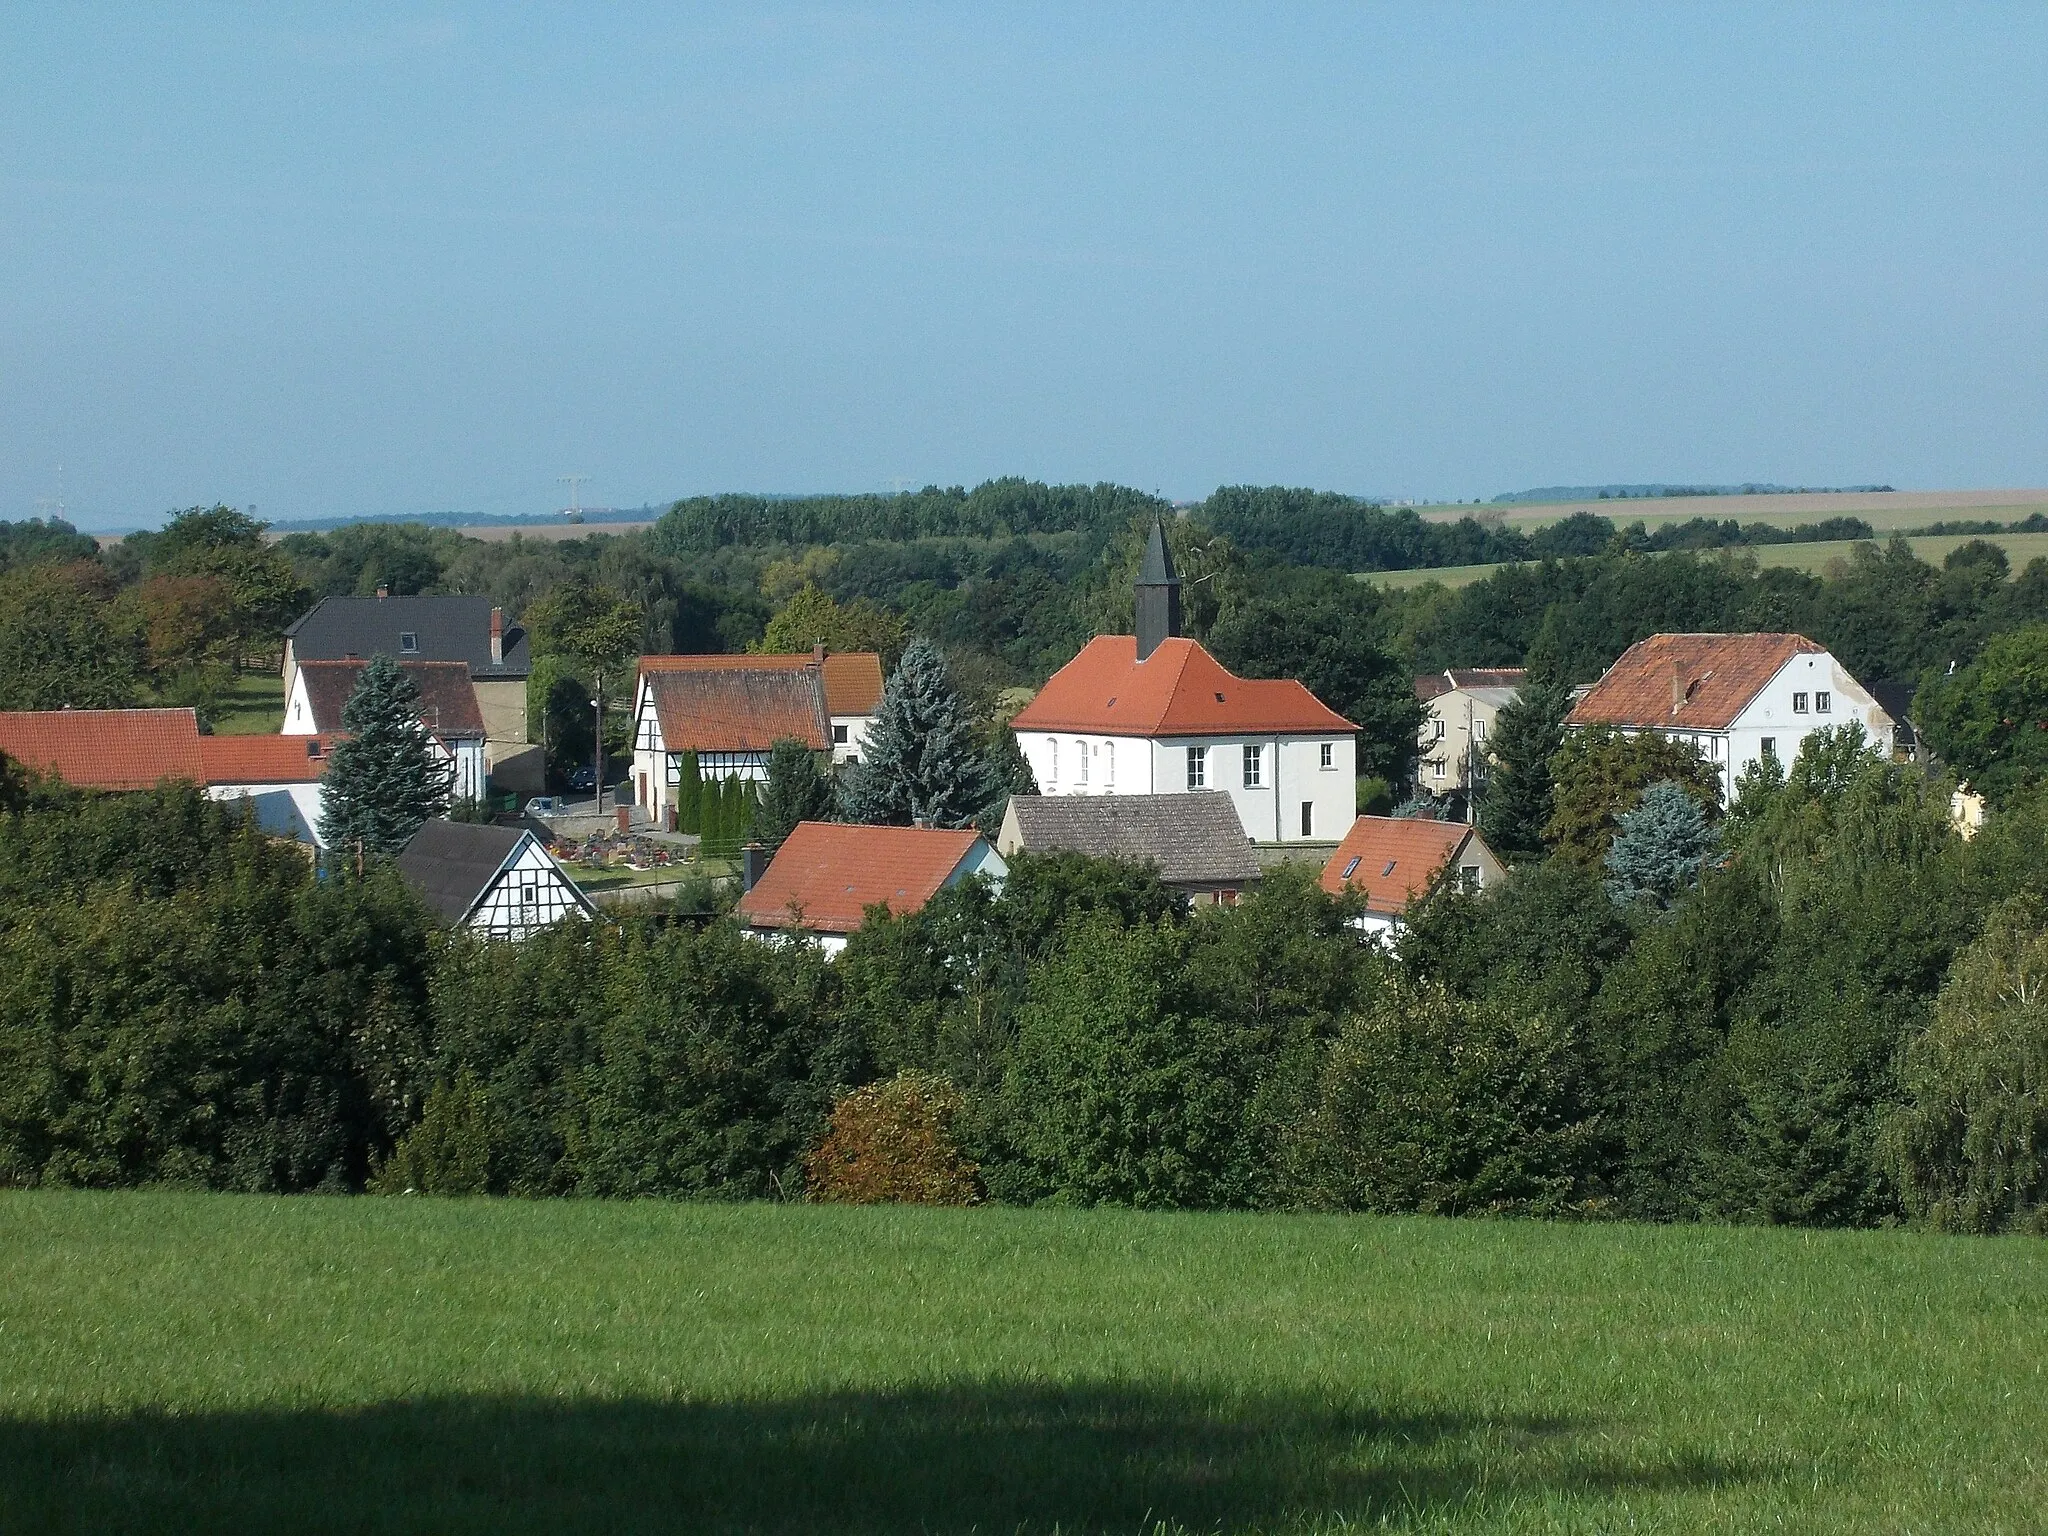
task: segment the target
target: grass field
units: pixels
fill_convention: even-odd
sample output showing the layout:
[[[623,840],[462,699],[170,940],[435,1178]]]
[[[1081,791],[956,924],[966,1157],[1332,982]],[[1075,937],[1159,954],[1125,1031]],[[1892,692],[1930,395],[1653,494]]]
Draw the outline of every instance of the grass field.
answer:
[[[1760,565],[1790,568],[1820,574],[1832,560],[1848,558],[1857,541],[1827,541],[1811,543],[1744,547],[1730,552],[1754,554]],[[1384,572],[1359,573],[1359,579],[1373,581],[1391,589],[1408,589],[1434,580],[1454,588],[1482,579],[1501,567],[1497,563]],[[2036,557],[2048,556],[2048,533],[1985,535],[1984,540],[2005,548],[2015,574]],[[1956,548],[1972,540],[1966,536],[1913,537],[1907,541],[1919,558],[1937,566]],[[1718,551],[1703,551],[1708,556]]]
[[[1986,519],[2010,524],[2037,512],[2048,513],[2048,489],[2000,489],[1971,491],[1915,491],[1884,493],[1831,493],[1592,500],[1555,503],[1507,504],[1506,523],[1527,532],[1585,510],[1611,518],[1619,527],[1640,520],[1650,526],[1700,517],[1789,527],[1837,516],[1860,516],[1880,534],[1948,521]],[[1452,521],[1490,509],[1455,505],[1418,510],[1426,521]]]
[[[19,1530],[1010,1532],[1342,1531],[2038,1531],[2048,1502],[2048,1244],[1913,1236],[1333,1218],[20,1193],[0,1197],[0,1529]]]
[[[284,710],[283,678],[278,670],[242,672],[223,694],[220,708],[213,719],[216,734],[227,735],[275,733],[282,727]]]

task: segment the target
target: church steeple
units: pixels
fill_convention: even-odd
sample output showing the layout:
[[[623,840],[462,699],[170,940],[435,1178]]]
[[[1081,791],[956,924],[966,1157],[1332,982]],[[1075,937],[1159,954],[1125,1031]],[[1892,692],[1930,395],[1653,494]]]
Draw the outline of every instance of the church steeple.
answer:
[[[1136,609],[1136,658],[1142,663],[1165,638],[1178,637],[1181,629],[1180,583],[1168,552],[1162,521],[1155,519],[1141,561],[1135,585]]]

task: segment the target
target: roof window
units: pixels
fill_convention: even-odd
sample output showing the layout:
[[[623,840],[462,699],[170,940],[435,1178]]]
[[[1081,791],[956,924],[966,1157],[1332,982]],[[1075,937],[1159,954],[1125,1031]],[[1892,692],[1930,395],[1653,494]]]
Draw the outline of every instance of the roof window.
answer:
[[[1215,692],[1214,697],[1216,702],[1221,703],[1225,703],[1225,695],[1221,692]]]
[[[1345,867],[1340,878],[1348,880],[1355,872],[1362,861],[1361,856],[1353,856]]]
[[[419,646],[416,632],[401,632],[399,638],[399,647],[401,654],[418,654]]]
[[[322,755],[322,745],[318,736],[308,737],[306,745],[306,756],[310,759],[319,759]]]
[[[1392,875],[1398,861],[1391,858],[1386,864],[1382,872],[1382,879]]]

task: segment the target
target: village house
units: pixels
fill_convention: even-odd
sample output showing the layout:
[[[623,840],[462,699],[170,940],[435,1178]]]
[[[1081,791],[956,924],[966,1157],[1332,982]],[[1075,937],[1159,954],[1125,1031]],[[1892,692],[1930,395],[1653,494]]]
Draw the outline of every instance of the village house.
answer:
[[[365,661],[381,653],[401,662],[462,663],[468,670],[483,725],[483,767],[501,790],[535,794],[545,788],[541,748],[528,743],[526,692],[531,665],[527,635],[484,595],[392,596],[381,589],[376,597],[325,597],[284,632],[283,677],[288,700],[299,668],[309,661]]]
[[[1517,698],[1527,675],[1521,668],[1452,669],[1414,678],[1414,694],[1428,712],[1419,732],[1417,786],[1439,798],[1470,793],[1476,781],[1484,778],[1486,754],[1498,712]]]
[[[878,712],[883,685],[880,655],[872,652],[830,653],[820,646],[809,655],[695,655],[642,657],[636,682],[633,711],[633,783],[635,800],[657,824],[672,825],[684,753],[695,752],[701,778],[764,782],[769,754],[777,740],[796,740],[839,765],[858,760]]]
[[[519,940],[565,918],[589,919],[595,913],[591,903],[529,829],[431,819],[422,825],[395,861],[400,874],[445,922],[495,938]]]
[[[1069,852],[1152,865],[1163,883],[1198,904],[1234,905],[1260,878],[1260,863],[1232,804],[1222,795],[1186,792],[1160,795],[1070,796],[1012,796],[995,843],[999,854]]]
[[[1894,720],[1875,699],[1825,648],[1801,635],[1785,633],[1706,634],[1656,634],[1630,647],[1577,702],[1566,720],[1567,728],[1610,727],[1627,734],[1652,731],[1689,746],[1719,771],[1723,803],[1732,801],[1740,775],[1765,755],[1789,768],[1807,737],[1819,729],[1856,723],[1881,753],[1893,753]]]
[[[1160,525],[1154,523],[1136,583],[1136,635],[1098,636],[1054,675],[1010,724],[1043,794],[1053,796],[1154,795],[1187,791],[1227,794],[1247,838],[1269,845],[1335,842],[1348,830],[1355,814],[1355,727],[1294,680],[1245,680],[1230,673],[1199,643],[1180,636],[1180,590]]]
[[[1374,940],[1390,940],[1400,933],[1408,910],[1450,879],[1462,890],[1477,893],[1502,881],[1506,870],[1476,829],[1462,823],[1415,818],[1360,816],[1325,866],[1319,883],[1332,896],[1351,892],[1363,898],[1366,909],[1354,924]]]
[[[918,911],[940,890],[979,875],[1000,886],[1008,872],[1004,858],[972,829],[959,830],[805,822],[797,824],[758,878],[742,894],[737,911],[750,935],[763,938],[803,935],[817,942],[829,957],[841,952],[872,906],[883,905],[895,916]]]
[[[409,661],[398,664],[420,692],[419,717],[440,760],[453,766],[452,795],[457,799],[482,800],[488,778],[487,727],[469,668],[460,662]],[[281,732],[286,736],[331,735],[345,730],[344,710],[368,662],[363,660],[307,661],[298,664],[288,689]]]
[[[216,800],[244,802],[264,831],[319,847],[320,783],[334,741],[322,736],[202,736],[192,708],[0,712],[0,751],[38,774],[53,775],[75,788],[137,792],[167,782],[189,782]]]

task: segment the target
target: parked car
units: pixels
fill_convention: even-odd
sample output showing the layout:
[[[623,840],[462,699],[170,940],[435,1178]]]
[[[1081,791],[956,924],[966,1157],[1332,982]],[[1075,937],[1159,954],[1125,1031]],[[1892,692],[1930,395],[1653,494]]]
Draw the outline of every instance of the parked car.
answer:
[[[597,778],[594,768],[579,768],[571,773],[568,782],[571,791],[591,793],[597,789]]]
[[[545,817],[563,813],[565,807],[559,798],[552,796],[536,796],[525,802],[525,810],[529,813]]]

